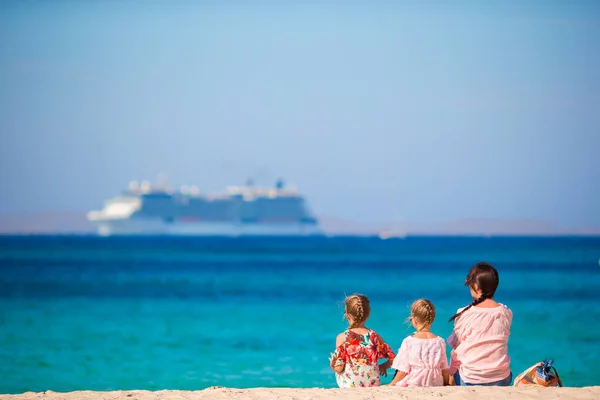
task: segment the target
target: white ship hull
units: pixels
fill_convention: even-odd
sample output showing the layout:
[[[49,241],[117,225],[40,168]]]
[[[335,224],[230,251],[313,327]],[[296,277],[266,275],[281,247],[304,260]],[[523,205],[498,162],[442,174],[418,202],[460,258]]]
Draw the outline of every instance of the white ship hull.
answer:
[[[239,236],[298,236],[323,235],[318,225],[318,221],[311,213],[304,198],[297,191],[284,188],[280,181],[274,189],[264,189],[251,186],[245,187],[231,187],[222,193],[201,194],[196,190],[183,186],[180,191],[173,191],[163,186],[153,187],[146,182],[139,186],[135,182],[120,195],[105,201],[104,206],[101,210],[91,211],[87,214],[88,220],[96,226],[99,234],[104,236],[119,235]]]
[[[102,221],[93,221],[97,228],[98,232],[101,236],[128,235],[163,235],[186,236],[305,236],[324,235],[318,225],[297,223],[257,223],[249,224],[198,222],[186,222],[166,223],[160,220],[146,219],[115,219]]]

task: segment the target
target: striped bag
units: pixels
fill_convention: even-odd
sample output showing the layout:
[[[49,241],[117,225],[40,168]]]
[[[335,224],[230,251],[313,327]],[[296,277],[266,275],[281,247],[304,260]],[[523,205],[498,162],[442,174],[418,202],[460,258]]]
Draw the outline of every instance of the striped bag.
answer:
[[[513,386],[532,386],[555,387],[557,386],[562,387],[563,385],[556,369],[553,365],[553,360],[545,360],[532,366],[515,378]]]

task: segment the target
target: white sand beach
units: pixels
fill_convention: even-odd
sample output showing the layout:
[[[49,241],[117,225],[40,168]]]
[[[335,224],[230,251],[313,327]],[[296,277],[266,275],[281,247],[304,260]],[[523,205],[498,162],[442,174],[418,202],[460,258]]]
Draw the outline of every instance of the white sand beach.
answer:
[[[179,400],[212,399],[248,399],[289,400],[334,399],[361,400],[366,399],[417,399],[422,400],[443,398],[449,400],[478,400],[510,398],[526,399],[563,400],[567,399],[580,400],[592,400],[600,399],[600,386],[577,388],[537,388],[493,387],[458,387],[396,388],[384,386],[375,388],[343,389],[330,389],[312,388],[308,389],[286,388],[262,388],[242,389],[214,387],[198,391],[186,391],[172,390],[150,391],[143,390],[103,392],[87,391],[79,391],[63,393],[49,391],[38,393],[29,392],[15,395],[0,395],[0,400],[123,400]]]

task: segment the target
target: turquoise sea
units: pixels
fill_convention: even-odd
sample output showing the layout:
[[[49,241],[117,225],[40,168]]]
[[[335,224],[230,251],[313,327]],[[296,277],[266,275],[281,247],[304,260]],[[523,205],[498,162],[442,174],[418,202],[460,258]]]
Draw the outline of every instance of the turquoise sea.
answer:
[[[410,303],[419,296],[431,299],[438,309],[433,331],[446,338],[453,327],[447,320],[458,308],[470,302],[469,290],[462,285],[468,269],[482,259],[498,267],[501,282],[495,298],[513,309],[514,318],[509,347],[514,374],[545,358],[552,358],[566,386],[600,385],[600,332],[600,238],[483,238],[415,237],[387,240],[375,238],[252,239],[182,238],[116,238],[51,236],[13,237],[0,237],[0,394],[50,390],[54,391],[136,389],[201,389],[215,385],[234,387],[336,387],[327,359],[334,346],[336,334],[345,328],[342,303],[345,295],[360,291],[370,297],[373,311],[367,325],[379,332],[395,350],[411,331],[405,323]]]

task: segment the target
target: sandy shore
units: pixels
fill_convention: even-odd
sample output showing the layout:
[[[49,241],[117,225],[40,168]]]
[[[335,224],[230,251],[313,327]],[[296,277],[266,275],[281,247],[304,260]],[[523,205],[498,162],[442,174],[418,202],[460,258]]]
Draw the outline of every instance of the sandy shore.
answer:
[[[142,390],[105,392],[81,391],[62,393],[49,391],[40,393],[31,392],[15,395],[0,395],[0,400],[44,400],[57,399],[72,400],[76,399],[91,400],[164,400],[209,399],[266,399],[277,400],[342,399],[354,400],[371,399],[437,399],[442,398],[452,400],[458,399],[475,400],[516,398],[521,399],[538,399],[551,400],[555,399],[594,400],[600,399],[600,386],[580,388],[531,388],[467,387],[415,388],[398,388],[386,387],[355,389],[321,389],[263,388],[241,389],[214,387],[198,391],[179,391],[175,390],[149,391]]]

